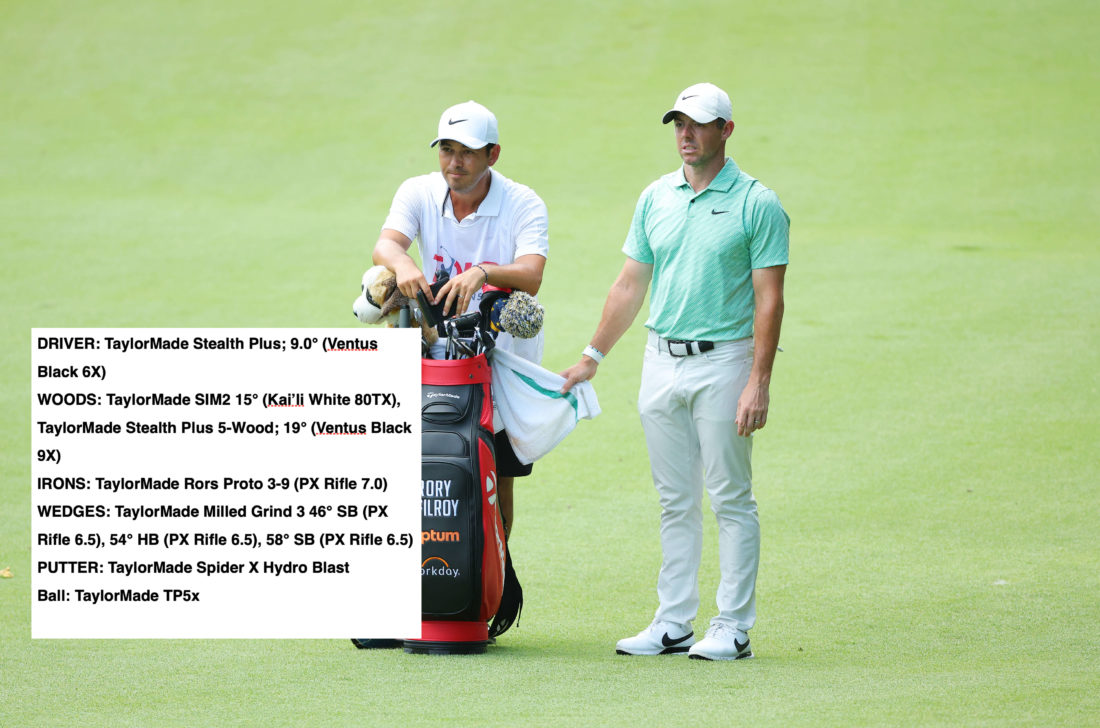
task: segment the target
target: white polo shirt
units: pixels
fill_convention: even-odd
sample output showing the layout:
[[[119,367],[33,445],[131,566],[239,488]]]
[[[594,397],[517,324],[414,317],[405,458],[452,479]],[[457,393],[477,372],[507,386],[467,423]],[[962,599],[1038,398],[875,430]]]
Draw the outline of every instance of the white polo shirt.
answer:
[[[476,211],[460,221],[455,218],[443,174],[436,172],[407,179],[397,191],[382,229],[392,229],[417,242],[425,277],[432,282],[438,269],[443,268],[453,277],[476,264],[486,263],[500,265],[512,263],[519,256],[533,254],[548,257],[548,216],[546,206],[534,191],[490,169],[490,190]],[[532,339],[515,339],[507,333],[500,333],[496,345],[535,363],[541,362],[544,336],[541,332]],[[477,310],[481,300],[480,292],[473,297],[467,310]]]

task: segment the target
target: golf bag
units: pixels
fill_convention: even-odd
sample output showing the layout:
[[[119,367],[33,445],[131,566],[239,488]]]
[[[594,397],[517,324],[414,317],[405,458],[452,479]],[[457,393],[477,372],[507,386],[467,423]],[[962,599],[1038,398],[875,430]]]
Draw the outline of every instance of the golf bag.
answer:
[[[495,615],[501,602],[506,564],[505,536],[497,503],[497,477],[493,439],[493,407],[490,391],[491,373],[484,354],[468,358],[422,361],[422,638],[404,641],[405,651],[416,653],[451,654],[484,652],[489,638],[488,620]]]

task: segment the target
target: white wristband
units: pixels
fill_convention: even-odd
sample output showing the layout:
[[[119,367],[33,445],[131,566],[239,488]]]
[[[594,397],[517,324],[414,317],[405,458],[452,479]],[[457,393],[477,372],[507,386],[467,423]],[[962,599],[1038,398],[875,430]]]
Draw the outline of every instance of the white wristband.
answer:
[[[588,344],[583,351],[582,354],[591,358],[598,364],[602,362],[605,356],[604,354],[594,347]]]

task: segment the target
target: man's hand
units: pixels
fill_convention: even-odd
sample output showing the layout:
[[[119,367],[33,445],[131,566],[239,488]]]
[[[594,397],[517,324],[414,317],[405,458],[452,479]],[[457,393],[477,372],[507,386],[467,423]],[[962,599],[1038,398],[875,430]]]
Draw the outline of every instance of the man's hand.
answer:
[[[481,267],[471,266],[469,269],[458,275],[449,279],[440,290],[436,302],[443,300],[443,312],[445,316],[453,308],[456,316],[465,312],[475,294],[480,291],[487,278]]]
[[[398,289],[411,300],[415,300],[418,291],[423,291],[430,302],[435,303],[430,286],[422,272],[412,259],[406,256],[407,263],[402,261],[396,265],[395,274]]]
[[[600,322],[589,345],[606,355],[631,325],[643,302],[651,279],[653,266],[627,257],[617,279],[612,285],[605,302]],[[583,354],[579,362],[560,374],[567,380],[560,391],[566,394],[576,383],[590,380],[595,376],[598,365],[596,360]]]
[[[559,374],[567,380],[560,391],[564,394],[568,392],[576,383],[587,381],[591,379],[596,375],[598,366],[597,362],[593,359],[587,356],[582,356],[579,362],[563,372]]]
[[[407,236],[393,229],[383,229],[372,253],[372,259],[375,264],[385,266],[395,274],[398,290],[411,300],[415,300],[418,291],[423,291],[430,302],[435,303],[429,284],[417,264],[407,253],[412,242]]]
[[[763,428],[767,421],[767,416],[770,398],[768,384],[755,384],[751,379],[740,396],[737,407],[736,421],[738,435],[746,437],[755,431]]]

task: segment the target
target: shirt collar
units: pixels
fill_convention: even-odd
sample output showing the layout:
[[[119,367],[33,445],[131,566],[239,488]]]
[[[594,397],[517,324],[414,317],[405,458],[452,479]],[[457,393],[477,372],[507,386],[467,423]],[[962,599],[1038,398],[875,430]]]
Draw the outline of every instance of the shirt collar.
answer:
[[[490,186],[487,196],[480,204],[478,208],[471,217],[499,216],[504,196],[504,190],[503,177],[490,167]],[[446,216],[451,207],[449,196],[449,189],[442,173],[438,173],[438,183],[435,191],[437,206],[442,216]]]
[[[503,177],[490,167],[490,188],[486,197],[479,206],[477,213],[480,216],[498,216],[500,212],[504,195],[504,190]]]
[[[738,178],[740,170],[732,158],[726,157],[724,166],[717,175],[705,189],[729,193]],[[673,173],[671,180],[673,187],[680,188],[687,186],[690,190],[690,183],[686,180],[683,164],[679,169]]]

